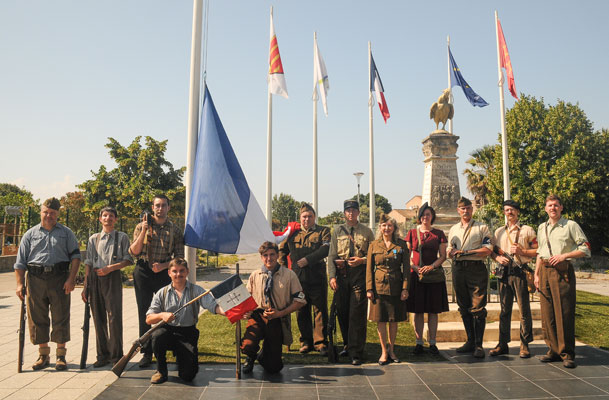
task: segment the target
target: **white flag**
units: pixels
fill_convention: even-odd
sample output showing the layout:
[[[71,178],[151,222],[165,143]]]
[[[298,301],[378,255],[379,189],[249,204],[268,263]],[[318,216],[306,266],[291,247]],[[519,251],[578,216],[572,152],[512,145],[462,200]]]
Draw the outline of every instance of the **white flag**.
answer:
[[[325,64],[323,59],[319,51],[316,36],[314,42],[314,85],[313,100],[317,100],[317,88],[319,85],[319,90],[324,110],[325,115],[328,116],[327,99],[327,93],[329,89],[329,83],[328,76]]]
[[[272,11],[271,9],[270,22],[270,46],[269,65],[268,86],[271,93],[280,95],[288,99],[287,85],[285,80],[283,68],[279,52],[277,40],[274,28]]]

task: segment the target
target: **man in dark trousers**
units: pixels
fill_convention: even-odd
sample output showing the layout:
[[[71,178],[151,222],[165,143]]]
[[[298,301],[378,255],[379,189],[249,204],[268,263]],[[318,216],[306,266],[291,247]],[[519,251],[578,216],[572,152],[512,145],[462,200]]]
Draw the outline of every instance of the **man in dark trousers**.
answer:
[[[134,231],[134,240],[130,247],[130,253],[138,259],[133,273],[137,307],[138,305],[139,332],[140,336],[146,333],[150,327],[146,322],[146,314],[154,293],[171,282],[171,280],[166,271],[169,265],[170,260],[177,257],[184,258],[184,241],[183,232],[178,226],[168,219],[168,213],[170,209],[169,199],[163,194],[159,194],[154,197],[152,207],[153,215],[145,214],[140,223],[136,227]],[[140,349],[143,354],[139,364],[141,368],[148,367],[152,361],[152,347],[150,341]]]
[[[314,348],[323,356],[327,355],[327,333],[326,329],[328,320],[327,299],[327,284],[325,259],[328,254],[330,239],[330,230],[326,227],[315,224],[316,216],[315,209],[305,202],[300,208],[300,219],[301,229],[282,242],[279,248],[279,264],[288,267],[288,256],[291,260],[292,270],[296,273],[302,286],[307,303],[297,313],[297,320],[300,333],[300,353],[307,353]],[[313,325],[311,321],[311,308],[313,312]]]
[[[545,210],[549,217],[548,221],[541,224],[538,229],[537,235],[539,244],[535,275],[535,284],[540,292],[540,302],[542,318],[542,327],[545,341],[549,348],[547,354],[540,357],[541,362],[562,361],[565,368],[575,368],[575,317],[576,295],[576,280],[571,259],[583,257],[590,257],[591,253],[588,241],[580,226],[575,222],[562,217],[563,206],[559,197],[555,195],[549,195],[546,199]]]
[[[361,365],[366,341],[366,329],[367,325],[366,316],[367,305],[366,284],[366,260],[369,244],[375,239],[372,230],[359,222],[359,202],[352,200],[345,200],[344,205],[345,224],[335,226],[332,231],[328,259],[328,271],[330,287],[338,297],[337,302],[337,315],[345,347],[339,355],[343,356],[350,355],[353,365]]]

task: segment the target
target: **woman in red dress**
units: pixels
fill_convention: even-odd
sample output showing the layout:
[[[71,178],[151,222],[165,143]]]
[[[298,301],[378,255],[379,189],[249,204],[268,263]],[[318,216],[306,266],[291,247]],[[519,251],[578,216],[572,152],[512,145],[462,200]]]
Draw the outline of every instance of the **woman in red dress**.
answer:
[[[417,220],[419,224],[416,228],[409,231],[405,240],[412,254],[412,269],[410,283],[410,296],[407,302],[408,311],[414,313],[416,344],[413,354],[420,354],[424,353],[423,341],[424,313],[428,313],[429,351],[433,354],[438,354],[438,349],[436,345],[436,336],[438,324],[438,314],[445,311],[449,311],[446,285],[442,264],[446,259],[447,239],[443,231],[432,227],[436,217],[435,210],[426,203],[420,207]]]

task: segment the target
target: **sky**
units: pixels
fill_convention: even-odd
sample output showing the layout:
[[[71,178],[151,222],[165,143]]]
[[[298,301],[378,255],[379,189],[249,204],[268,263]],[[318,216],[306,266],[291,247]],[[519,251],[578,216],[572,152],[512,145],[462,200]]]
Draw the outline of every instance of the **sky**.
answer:
[[[327,67],[330,84],[327,118],[318,105],[319,216],[341,209],[343,201],[358,192],[354,172],[362,171],[362,193],[369,192],[368,101],[368,40],[383,83],[391,117],[385,125],[376,105],[374,109],[375,192],[386,196],[394,208],[402,208],[409,199],[422,192],[424,166],[421,142],[435,129],[428,110],[447,86],[447,34],[453,55],[469,85],[491,105],[474,109],[457,86],[454,90],[454,134],[460,136],[457,166],[460,175],[471,152],[487,144],[497,144],[500,118],[494,10],[499,13],[513,67],[517,92],[541,98],[550,105],[559,99],[580,105],[596,129],[609,128],[607,105],[609,58],[606,23],[609,2],[603,0],[575,1],[437,1],[431,2],[335,0],[318,1],[210,0],[207,33],[207,84],[242,169],[262,209],[265,205],[268,58],[269,54],[269,8],[274,6],[274,22],[290,98],[273,97],[273,194],[287,193],[302,201],[312,201],[313,33],[317,31],[319,48]],[[52,0],[3,0],[0,4],[0,126],[2,152],[0,158],[0,182],[13,183],[30,191],[40,200],[72,191],[102,166],[114,167],[104,145],[110,136],[126,146],[140,135],[168,141],[167,159],[177,168],[186,165],[189,76],[193,5],[191,0]],[[506,108],[511,108],[515,101],[505,89]],[[465,181],[461,175],[461,190],[466,196]]]

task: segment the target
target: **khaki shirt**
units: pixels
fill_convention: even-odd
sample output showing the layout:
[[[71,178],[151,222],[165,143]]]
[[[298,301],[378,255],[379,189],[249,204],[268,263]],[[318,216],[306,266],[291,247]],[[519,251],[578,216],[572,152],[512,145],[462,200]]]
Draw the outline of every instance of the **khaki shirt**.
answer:
[[[494,235],[493,244],[496,245],[506,253],[511,254],[510,251],[511,246],[516,240],[516,236],[518,236],[518,244],[525,250],[531,249],[533,244],[537,243],[537,237],[534,229],[527,225],[521,225],[517,222],[509,231],[509,239],[506,233],[506,226],[502,226],[496,230]],[[523,255],[518,255],[514,257],[516,261],[522,264],[528,263],[534,258]]]
[[[341,225],[336,225],[332,231],[328,256],[328,272],[329,278],[336,278],[336,265],[334,261],[339,258],[345,260],[349,259],[349,254],[350,242],[349,235],[351,227],[345,223]],[[369,245],[374,239],[374,235],[370,228],[360,223],[359,223],[353,227],[354,229],[353,237],[355,243],[354,248],[355,252],[354,256],[359,257],[366,257],[368,252]],[[354,268],[364,267],[362,265]]]
[[[491,237],[488,227],[484,224],[477,221],[471,220],[469,224],[473,224],[467,237],[464,244],[463,242],[464,236],[468,226],[463,227],[460,221],[449,229],[447,254],[450,254],[451,249],[466,251],[478,249],[484,247],[492,250]],[[461,261],[484,261],[487,256],[473,255],[463,256],[458,259]]]
[[[561,217],[556,224],[552,225],[548,222],[544,222],[539,226],[537,235],[539,243],[538,256],[544,259],[548,259],[551,257],[548,245],[548,241],[546,235],[546,224],[553,255],[557,255],[571,252],[575,250],[582,251],[587,257],[591,257],[589,243],[584,233],[579,225],[575,222]]]
[[[407,289],[410,275],[410,262],[409,252],[406,242],[398,238],[397,243],[393,243],[387,248],[384,241],[381,237],[371,243],[367,255],[366,284],[366,290],[374,290],[377,295],[390,295],[394,296],[399,295],[402,289]]]
[[[131,253],[134,258],[143,259],[147,261],[151,264],[155,262],[163,263],[177,257],[184,258],[184,238],[183,231],[174,223],[168,219],[161,225],[152,222],[152,237],[149,233],[148,243],[143,245],[142,249],[139,255],[135,255]],[[136,241],[139,236],[143,226],[140,221],[134,231],[133,240]],[[148,260],[148,246],[150,246],[150,253],[152,260]]]
[[[279,256],[278,263],[284,266],[288,267],[288,256],[291,260],[291,267],[298,277],[301,283],[305,285],[327,285],[326,276],[326,265],[324,261],[328,254],[330,242],[330,230],[323,226],[315,225],[307,230],[302,229],[281,243],[279,247]],[[296,264],[302,258],[306,258],[308,265],[302,268]]]
[[[288,307],[295,301],[306,304],[305,297],[299,280],[294,272],[284,267],[280,267],[275,273],[273,277],[273,286],[271,294],[271,298],[274,308],[278,310],[282,310]],[[251,273],[247,285],[247,289],[252,295],[259,307],[265,309],[272,306],[266,302],[264,292],[265,284],[268,279],[268,275],[260,269]]]

